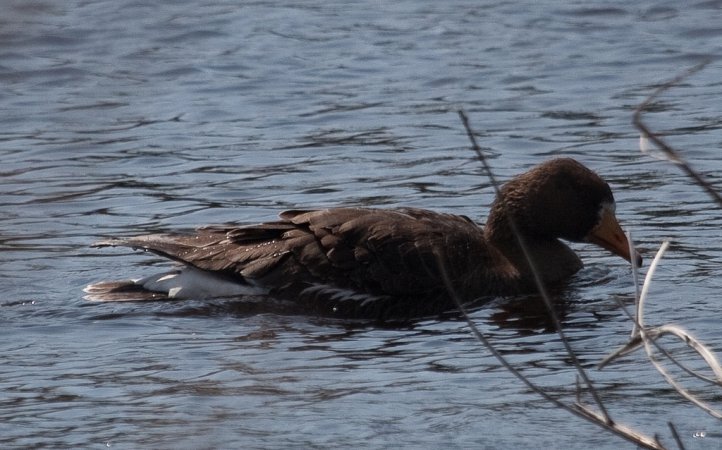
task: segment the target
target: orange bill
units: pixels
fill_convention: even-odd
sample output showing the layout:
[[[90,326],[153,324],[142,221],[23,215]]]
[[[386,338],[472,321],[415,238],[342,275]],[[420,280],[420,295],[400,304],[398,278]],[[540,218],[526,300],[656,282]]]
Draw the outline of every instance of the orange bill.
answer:
[[[612,252],[617,255],[622,257],[632,263],[632,257],[630,254],[629,244],[627,238],[617,220],[612,207],[604,205],[601,211],[601,217],[599,222],[595,228],[587,235],[586,240]],[[636,250],[634,253],[634,262],[638,268],[642,263],[642,258]]]

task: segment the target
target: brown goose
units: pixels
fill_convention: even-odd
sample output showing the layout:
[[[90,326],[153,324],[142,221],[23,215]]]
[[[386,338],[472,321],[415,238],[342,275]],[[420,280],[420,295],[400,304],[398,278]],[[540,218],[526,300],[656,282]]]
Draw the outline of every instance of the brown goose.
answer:
[[[467,217],[411,208],[394,209],[344,208],[282,212],[279,221],[247,226],[213,226],[201,228],[191,235],[161,234],[101,241],[93,246],[122,246],[149,251],[183,264],[182,269],[137,280],[91,284],[85,290],[89,300],[108,301],[257,295],[289,300],[309,312],[347,317],[405,318],[437,313],[454,308],[440,265],[444,267],[446,279],[463,302],[486,296],[517,293],[534,290],[532,274],[509,221],[515,223],[545,283],[551,285],[567,279],[583,267],[580,258],[561,240],[594,243],[638,265],[642,263],[639,254],[630,255],[627,240],[615,216],[615,203],[610,187],[603,179],[573,159],[563,158],[546,162],[512,179],[502,189],[502,196],[494,201],[486,224],[482,229]]]

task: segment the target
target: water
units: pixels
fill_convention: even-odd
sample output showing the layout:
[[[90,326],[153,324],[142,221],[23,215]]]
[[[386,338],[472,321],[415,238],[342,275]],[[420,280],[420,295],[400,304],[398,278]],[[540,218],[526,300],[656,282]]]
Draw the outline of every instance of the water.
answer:
[[[638,133],[630,126],[631,113],[658,82],[722,51],[722,2],[606,2],[604,6],[564,2],[284,2],[174,2],[170,5],[123,1],[5,1],[0,22],[0,289],[0,445],[6,448],[281,448],[338,447],[617,448],[622,441],[544,402],[513,378],[471,336],[465,323],[454,318],[387,327],[258,312],[234,303],[87,304],[80,289],[91,281],[145,274],[164,264],[141,253],[87,248],[96,238],[189,228],[209,223],[271,220],[281,209],[334,205],[417,206],[483,218],[493,193],[471,151],[455,110],[464,107],[501,180],[554,155],[573,156],[595,169],[612,184],[618,203],[618,217],[650,255],[666,237],[674,243],[655,281],[647,311],[647,323],[679,323],[720,353],[719,296],[722,255],[720,211],[674,166],[638,152]],[[639,352],[600,372],[592,367],[626,340],[631,326],[615,302],[631,302],[633,288],[628,269],[619,258],[579,244],[587,266],[557,298],[565,330],[616,419],[674,446],[666,422],[674,422],[687,448],[720,448],[719,423],[672,392]],[[708,67],[661,97],[645,118],[720,189],[722,64],[715,58]],[[575,374],[555,334],[522,298],[501,301],[473,312],[473,318],[502,352],[537,382],[570,402],[575,400]],[[719,390],[684,379],[703,398],[715,402]]]

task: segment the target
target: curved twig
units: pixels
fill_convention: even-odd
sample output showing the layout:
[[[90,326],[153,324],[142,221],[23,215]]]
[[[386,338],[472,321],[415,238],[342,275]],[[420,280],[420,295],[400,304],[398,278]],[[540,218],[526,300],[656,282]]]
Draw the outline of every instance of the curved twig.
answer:
[[[513,233],[516,237],[521,249],[534,277],[534,282],[538,292],[542,298],[548,311],[553,324],[567,353],[581,378],[589,390],[606,421],[610,421],[609,415],[597,391],[588,375],[580,363],[569,342],[564,332],[560,322],[556,314],[551,300],[534,261],[522,236],[513,218],[509,216],[508,220]],[[477,157],[482,164],[499,200],[505,201],[499,185],[480,147],[477,142],[470,126],[468,118],[462,109],[458,112]]]
[[[548,393],[543,389],[535,384],[512,365],[494,346],[479,329],[469,315],[459,298],[441,260],[437,254],[437,262],[449,294],[471,330],[474,337],[486,347],[499,362],[507,370],[531,390],[552,404],[601,427],[643,448],[661,450],[666,448],[655,438],[651,438],[611,419],[608,414],[601,414],[592,410],[578,402],[574,404],[569,405]],[[579,398],[577,390],[577,398]]]
[[[437,263],[449,294],[467,323],[476,339],[484,345],[500,363],[505,368],[520,380],[530,389],[554,405],[595,424],[641,447],[653,449],[661,449],[665,447],[655,438],[651,438],[628,427],[612,420],[603,403],[601,398],[588,375],[579,362],[563,330],[560,322],[555,312],[550,298],[527,248],[526,244],[518,231],[515,223],[510,220],[510,225],[530,266],[538,292],[543,299],[553,322],[567,353],[575,366],[579,377],[583,380],[599,409],[599,412],[592,410],[579,402],[579,384],[577,380],[577,403],[570,405],[551,395],[532,382],[519,371],[500,354],[474,323],[461,302],[449,278],[441,259],[437,256]],[[459,115],[478,159],[482,164],[498,198],[504,200],[498,183],[481,149],[477,143],[467,117],[461,109]]]
[[[635,326],[629,343],[603,361],[602,366],[620,355],[628,353],[643,345],[650,360],[663,377],[683,396],[714,416],[722,419],[722,413],[710,407],[680,386],[656,360],[652,354],[652,345],[662,352],[668,359],[688,373],[702,380],[719,386],[722,382],[722,369],[713,352],[691,335],[679,327],[667,325],[649,329],[644,328],[643,305],[648,293],[651,277],[658,261],[667,246],[666,241],[655,258],[655,261],[648,272],[642,291],[637,297],[637,314],[634,320]],[[641,132],[640,141],[640,150],[646,154],[647,141],[654,143],[664,154],[668,160],[680,166],[685,173],[697,184],[702,187],[718,206],[722,207],[722,198],[715,188],[698,173],[680,156],[678,152],[647,127],[642,120],[642,113],[656,97],[706,66],[711,60],[706,60],[662,84],[637,107],[633,116],[633,124]],[[715,374],[716,379],[712,379],[686,367],[662,347],[657,341],[660,336],[670,334],[677,336],[700,355]]]
[[[707,180],[690,166],[675,150],[656,134],[650,130],[642,120],[642,113],[651,103],[656,98],[662,93],[681,82],[681,81],[699,71],[709,64],[710,60],[706,60],[668,81],[662,84],[637,107],[633,115],[633,124],[642,134],[642,144],[646,138],[656,145],[666,156],[668,160],[680,166],[684,173],[702,187],[718,206],[722,207],[722,197]]]
[[[678,393],[714,417],[722,418],[722,413],[716,410],[699,399],[679,384],[655,358],[652,351],[652,345],[662,353],[665,357],[690,375],[709,383],[722,386],[722,368],[713,352],[693,336],[680,327],[672,325],[663,325],[658,327],[648,328],[644,326],[644,304],[647,297],[654,273],[669,245],[669,241],[665,241],[655,256],[645,278],[641,293],[637,297],[637,308],[636,317],[632,317],[624,307],[625,312],[633,322],[635,331],[628,342],[622,347],[605,358],[598,364],[598,368],[602,368],[618,357],[628,354],[641,347],[645,348],[648,358],[655,368]],[[715,374],[717,379],[707,377],[689,368],[672,355],[656,341],[661,337],[669,334],[677,336],[702,357]],[[631,246],[633,247],[631,236],[627,235]]]

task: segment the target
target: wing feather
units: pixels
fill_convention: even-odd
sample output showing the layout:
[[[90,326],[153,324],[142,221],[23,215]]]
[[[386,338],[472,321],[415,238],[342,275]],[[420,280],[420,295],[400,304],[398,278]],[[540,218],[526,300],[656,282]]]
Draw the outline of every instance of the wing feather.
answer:
[[[292,210],[281,213],[279,221],[241,227],[226,225],[200,228],[194,234],[182,235],[155,234],[133,238],[101,241],[96,246],[126,246],[149,251],[194,267],[262,285],[283,297],[296,297],[310,286],[321,285],[379,296],[439,296],[446,290],[438,265],[443,263],[452,281],[477,286],[481,280],[467,280],[470,273],[478,277],[488,253],[481,229],[466,217],[415,209],[389,210],[358,208],[338,208],[322,210]]]

